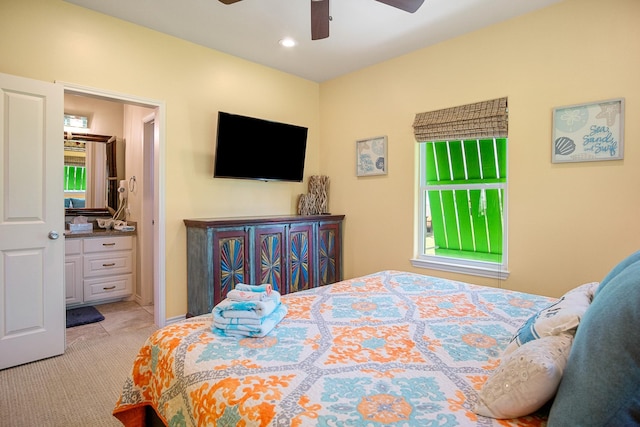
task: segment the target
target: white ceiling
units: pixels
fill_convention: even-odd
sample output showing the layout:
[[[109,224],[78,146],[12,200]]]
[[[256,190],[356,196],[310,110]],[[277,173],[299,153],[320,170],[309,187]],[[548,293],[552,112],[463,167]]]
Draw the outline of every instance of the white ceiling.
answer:
[[[339,76],[490,25],[556,3],[562,0],[426,0],[418,11],[411,14],[373,0],[330,0],[330,38],[312,41],[310,33],[310,0],[244,0],[231,5],[225,5],[215,0],[65,0],[71,3],[109,15],[186,40],[317,82],[322,82]],[[292,37],[299,43],[293,48],[284,48],[277,42],[284,37]]]

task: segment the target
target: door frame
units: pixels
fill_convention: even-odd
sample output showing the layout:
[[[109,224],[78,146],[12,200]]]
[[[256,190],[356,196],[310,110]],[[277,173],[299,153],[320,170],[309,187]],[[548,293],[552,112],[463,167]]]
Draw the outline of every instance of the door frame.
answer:
[[[154,310],[154,322],[159,328],[166,325],[166,274],[165,269],[161,267],[166,265],[165,206],[165,162],[166,106],[164,101],[124,94],[116,92],[79,85],[73,83],[56,81],[63,85],[64,93],[79,95],[155,109],[155,124],[157,131],[155,138],[153,150],[154,180],[153,188],[154,194],[154,214],[155,224],[153,228],[153,240],[156,244],[153,253],[153,265],[149,266],[141,265],[141,269],[149,268],[153,269]]]
[[[157,227],[155,219],[155,204],[156,204],[154,183],[157,181],[155,177],[155,155],[154,155],[158,130],[155,119],[155,111],[142,119],[143,158],[142,173],[142,179],[144,184],[142,187],[142,205],[140,211],[140,219],[143,229],[154,229]],[[138,279],[140,282],[140,299],[144,306],[154,302],[154,296],[155,290],[153,286],[154,281],[153,277],[156,269],[154,265],[154,268],[140,268]],[[155,245],[154,244],[155,232],[151,233],[144,233],[139,240],[141,266],[149,266],[154,264],[153,254]],[[151,203],[145,202],[151,199]]]

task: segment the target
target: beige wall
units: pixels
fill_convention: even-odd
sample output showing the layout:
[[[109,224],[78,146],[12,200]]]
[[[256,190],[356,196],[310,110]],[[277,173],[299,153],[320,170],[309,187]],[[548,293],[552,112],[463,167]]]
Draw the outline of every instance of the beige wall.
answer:
[[[556,5],[321,84],[322,149],[321,170],[331,177],[330,207],[333,212],[346,214],[345,271],[348,278],[387,268],[420,272],[519,290],[556,296],[581,283],[599,280],[620,259],[639,248],[640,236],[640,120],[640,26],[640,3],[636,0],[567,0]],[[509,102],[509,219],[508,234],[510,278],[503,282],[412,268],[409,261],[414,256],[416,144],[411,131],[414,114],[505,96]],[[551,164],[551,120],[553,107],[616,98],[626,98],[625,158],[621,161]],[[387,176],[356,178],[355,173],[355,140],[386,134],[389,139],[389,172]]]
[[[166,105],[166,313],[168,318],[186,313],[186,232],[182,219],[215,216],[289,214],[295,213],[298,194],[306,192],[306,183],[273,183],[213,179],[213,153],[218,110],[301,125],[309,128],[305,175],[319,174],[319,84],[287,74],[115,19],[57,0],[2,0],[0,4],[0,72],[51,82],[61,81],[144,98],[164,101]]]
[[[57,80],[166,102],[166,313],[169,318],[186,312],[186,236],[183,218],[294,213],[298,194],[306,192],[306,184],[272,183],[212,179],[212,168],[217,110],[221,110],[306,126],[310,129],[305,176],[319,173],[330,175],[330,211],[347,215],[345,230],[345,277],[350,277],[388,268],[415,271],[554,296],[582,282],[597,280],[618,260],[637,248],[640,226],[636,219],[640,203],[640,151],[638,147],[640,102],[640,30],[635,21],[640,14],[640,3],[635,0],[567,0],[557,5],[322,84],[318,84],[148,30],[56,0],[7,0],[0,2],[0,72],[47,81]],[[509,191],[509,279],[505,282],[413,269],[408,260],[414,255],[415,187],[415,146],[411,126],[415,113],[499,97],[508,95],[510,108]],[[625,96],[626,100],[625,160],[621,161],[557,165],[550,162],[551,116],[552,107]],[[380,177],[355,178],[355,140],[380,135],[389,136],[389,175]]]

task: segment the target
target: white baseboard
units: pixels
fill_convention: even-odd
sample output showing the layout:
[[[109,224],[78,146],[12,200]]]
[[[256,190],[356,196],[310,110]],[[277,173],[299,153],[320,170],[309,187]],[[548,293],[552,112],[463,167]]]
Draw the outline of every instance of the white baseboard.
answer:
[[[186,315],[179,315],[181,316],[177,316],[169,318],[166,319],[165,325],[173,324],[186,319]]]

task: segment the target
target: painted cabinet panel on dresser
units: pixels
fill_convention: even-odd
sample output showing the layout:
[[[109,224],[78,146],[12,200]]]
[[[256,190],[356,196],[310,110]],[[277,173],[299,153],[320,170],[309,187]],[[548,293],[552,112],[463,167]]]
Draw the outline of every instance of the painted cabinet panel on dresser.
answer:
[[[314,229],[318,227],[320,223],[311,223],[309,224],[295,224],[291,225],[288,235],[287,244],[288,242],[287,251],[289,257],[288,270],[289,279],[286,285],[284,293],[290,293],[319,286],[320,282],[317,279],[316,263],[318,252],[315,236]]]
[[[270,283],[284,294],[328,284],[342,279],[342,231],[343,215],[321,215],[316,216],[258,217],[198,219],[184,219],[187,230],[187,260],[188,316],[200,315],[211,311],[237,283],[259,284]]]
[[[208,245],[208,240],[212,242],[213,249],[212,266],[206,266],[206,270],[212,277],[205,282],[213,284],[212,288],[203,289],[199,287],[188,287],[188,299],[193,297],[198,306],[209,305],[212,299],[218,301],[222,299],[229,290],[233,289],[236,283],[248,283],[250,279],[250,265],[249,250],[250,246],[248,229],[243,227],[226,230],[217,230],[213,229],[207,230],[207,239],[200,244]],[[202,259],[203,263],[209,263],[209,259]]]
[[[286,245],[286,237],[287,225],[275,225],[271,226],[255,226],[254,233],[253,271],[255,271],[255,283],[269,283],[281,292],[285,293],[288,274],[287,270],[286,259],[287,250]],[[227,291],[234,287],[224,289]]]
[[[336,261],[342,259],[341,229],[338,223],[324,223],[319,225],[319,242],[318,246],[319,274],[319,284],[322,285],[330,284],[342,280],[342,267],[341,263]]]

